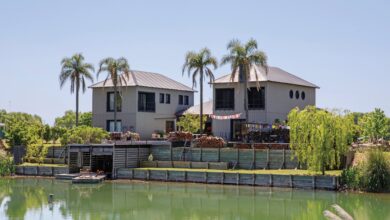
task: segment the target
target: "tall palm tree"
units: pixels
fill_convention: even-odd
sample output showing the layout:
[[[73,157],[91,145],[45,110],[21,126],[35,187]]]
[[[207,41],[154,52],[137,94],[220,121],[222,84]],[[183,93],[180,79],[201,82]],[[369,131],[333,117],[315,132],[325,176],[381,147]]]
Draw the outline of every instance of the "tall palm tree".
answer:
[[[61,89],[68,80],[72,83],[70,88],[72,93],[76,92],[76,127],[78,126],[79,120],[79,92],[81,87],[83,94],[86,89],[86,80],[93,82],[93,78],[91,72],[93,72],[94,68],[92,64],[84,62],[84,56],[80,53],[78,53],[69,58],[67,57],[62,60],[61,63],[62,67],[61,72],[59,77]]]
[[[247,101],[248,97],[248,81],[250,78],[250,72],[252,68],[255,74],[256,82],[256,86],[258,90],[260,88],[258,76],[257,67],[263,68],[267,74],[268,70],[267,58],[266,54],[262,51],[258,50],[258,46],[257,41],[253,39],[249,40],[246,44],[242,44],[239,40],[234,39],[228,43],[227,48],[229,50],[229,54],[225,55],[222,59],[221,64],[222,65],[229,63],[231,64],[231,81],[233,81],[238,73],[238,78],[243,80],[244,86],[244,101],[245,119],[248,124],[248,105]]]
[[[129,78],[130,72],[130,68],[127,59],[122,57],[118,59],[114,59],[114,58],[109,57],[102,60],[101,60],[97,74],[97,78],[101,72],[107,72],[107,75],[103,83],[104,86],[108,80],[111,79],[114,89],[114,131],[117,131],[117,104],[118,86],[126,85]]]
[[[212,66],[215,70],[218,65],[217,59],[213,56],[208,48],[203,48],[198,53],[191,51],[187,53],[185,58],[185,62],[183,66],[182,72],[183,76],[186,69],[188,72],[188,76],[190,77],[192,73],[193,87],[196,87],[196,79],[199,74],[200,94],[200,133],[203,134],[203,85],[204,77],[209,77],[210,83],[214,81],[214,76],[209,66]]]

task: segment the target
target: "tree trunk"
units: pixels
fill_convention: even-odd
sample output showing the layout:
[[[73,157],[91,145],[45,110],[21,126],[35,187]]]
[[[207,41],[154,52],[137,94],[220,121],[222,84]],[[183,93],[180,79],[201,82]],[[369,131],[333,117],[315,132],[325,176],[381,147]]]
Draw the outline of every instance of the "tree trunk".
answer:
[[[114,84],[114,132],[117,132],[117,86],[118,85]]]
[[[200,134],[203,134],[203,69],[201,69],[200,72]]]
[[[76,83],[76,113],[75,111],[76,115],[76,127],[78,126],[79,122],[79,93],[80,83],[79,78],[75,79],[77,80]]]

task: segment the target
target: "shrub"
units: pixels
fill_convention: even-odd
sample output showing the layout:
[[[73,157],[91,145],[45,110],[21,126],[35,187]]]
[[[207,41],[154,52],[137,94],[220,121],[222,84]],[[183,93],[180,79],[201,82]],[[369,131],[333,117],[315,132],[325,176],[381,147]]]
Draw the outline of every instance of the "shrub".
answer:
[[[11,175],[15,170],[13,163],[13,159],[12,158],[5,155],[0,154],[0,176],[2,176]]]
[[[390,181],[390,169],[388,163],[382,150],[377,149],[375,150],[371,150],[368,155],[368,159],[364,167],[363,173],[365,189],[370,192],[378,192],[385,191],[389,189]]]
[[[203,136],[201,137],[196,139],[196,147],[207,148],[220,148],[224,147],[225,143],[223,139],[219,137],[207,136]]]
[[[170,132],[168,138],[169,141],[191,141],[192,139],[192,133],[188,132],[179,131],[175,132]]]
[[[80,127],[76,127],[69,130],[62,136],[61,140],[61,144],[65,145],[68,144],[81,144],[100,143],[103,139],[107,139],[109,136],[108,132],[107,132],[101,128],[84,126],[78,126]]]
[[[40,144],[33,144],[28,146],[27,145],[27,150],[25,158],[28,162],[34,162],[43,163],[44,159],[45,159],[48,152],[48,147],[44,146]]]
[[[340,179],[340,183],[342,188],[347,189],[351,189],[356,190],[361,188],[362,186],[362,173],[360,168],[358,167],[352,167],[342,171]]]

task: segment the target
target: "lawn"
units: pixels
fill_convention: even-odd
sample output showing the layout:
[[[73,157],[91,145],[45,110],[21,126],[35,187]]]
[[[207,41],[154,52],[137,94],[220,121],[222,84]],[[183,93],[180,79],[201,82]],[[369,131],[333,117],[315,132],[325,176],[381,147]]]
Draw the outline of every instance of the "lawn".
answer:
[[[322,173],[320,172],[316,172],[305,170],[286,169],[268,170],[262,170],[264,169],[258,170],[228,170],[206,169],[202,169],[180,168],[137,168],[135,169],[142,170],[161,170],[176,171],[180,171],[201,172],[218,172],[229,173],[250,174],[264,174],[285,175],[322,175]],[[340,176],[341,174],[341,170],[333,170],[331,171],[327,171],[326,170],[325,175],[334,176]]]
[[[25,162],[25,163],[18,165],[21,166],[38,166],[53,167],[65,167],[68,165],[62,164],[48,164],[40,163],[42,164],[35,163],[31,163]]]

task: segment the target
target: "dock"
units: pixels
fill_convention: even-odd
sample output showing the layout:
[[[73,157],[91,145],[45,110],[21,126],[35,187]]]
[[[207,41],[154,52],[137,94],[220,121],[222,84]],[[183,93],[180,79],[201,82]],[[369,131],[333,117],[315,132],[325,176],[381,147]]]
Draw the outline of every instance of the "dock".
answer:
[[[86,174],[85,174],[72,178],[72,183],[77,184],[87,184],[100,183],[104,180],[106,179],[106,175],[87,174]]]

